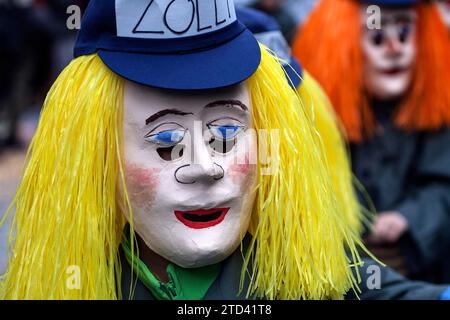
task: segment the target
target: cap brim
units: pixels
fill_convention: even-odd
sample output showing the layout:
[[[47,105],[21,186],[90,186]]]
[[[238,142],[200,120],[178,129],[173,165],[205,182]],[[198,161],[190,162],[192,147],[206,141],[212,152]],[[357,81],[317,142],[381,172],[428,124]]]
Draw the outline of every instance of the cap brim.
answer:
[[[260,63],[261,55],[259,45],[251,32],[246,29],[232,40],[216,47],[205,50],[188,53],[168,54],[148,54],[100,50],[98,54],[102,60],[112,71],[129,80],[144,85],[166,89],[187,90],[212,89],[233,85],[244,81],[256,71]]]

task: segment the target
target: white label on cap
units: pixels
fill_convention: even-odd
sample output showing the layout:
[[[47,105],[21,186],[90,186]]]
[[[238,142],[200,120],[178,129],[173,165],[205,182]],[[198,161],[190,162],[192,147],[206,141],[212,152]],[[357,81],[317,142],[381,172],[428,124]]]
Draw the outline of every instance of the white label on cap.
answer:
[[[233,0],[115,0],[116,11],[117,37],[145,38],[150,39],[164,39],[188,37],[212,32],[223,28],[236,21],[236,15]]]
[[[284,65],[288,64],[291,58],[291,51],[289,45],[284,37],[280,31],[269,31],[266,32],[254,34],[255,38],[261,43],[268,47],[277,57],[283,60],[282,63]]]

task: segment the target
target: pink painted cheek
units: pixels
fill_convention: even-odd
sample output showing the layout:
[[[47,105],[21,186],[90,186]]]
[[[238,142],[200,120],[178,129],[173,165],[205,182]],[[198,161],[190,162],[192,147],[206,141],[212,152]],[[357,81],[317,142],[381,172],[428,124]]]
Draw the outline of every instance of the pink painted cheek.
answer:
[[[148,210],[152,207],[154,200],[156,187],[158,186],[161,169],[147,168],[133,164],[125,164],[125,172],[127,191],[130,198],[131,204],[133,208],[136,208]]]
[[[234,183],[240,186],[241,190],[244,191],[248,189],[253,183],[256,177],[257,165],[250,162],[251,157],[249,153],[247,153],[242,164],[234,164],[229,167],[228,174]]]

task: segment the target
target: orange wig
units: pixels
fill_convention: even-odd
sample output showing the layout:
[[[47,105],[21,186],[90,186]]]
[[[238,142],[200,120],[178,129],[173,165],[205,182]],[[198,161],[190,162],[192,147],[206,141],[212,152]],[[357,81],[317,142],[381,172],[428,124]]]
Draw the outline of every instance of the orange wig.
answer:
[[[375,132],[376,124],[363,83],[363,60],[360,42],[361,36],[360,5],[357,0],[322,0],[299,31],[293,45],[293,52],[303,65],[321,84],[330,98],[345,129],[348,140],[352,142],[359,142],[371,136]],[[435,130],[450,124],[450,91],[442,87],[450,83],[450,43],[447,29],[435,5],[428,3],[421,3],[415,6],[418,14],[417,39],[417,57],[412,84],[395,113],[395,124],[406,131]]]

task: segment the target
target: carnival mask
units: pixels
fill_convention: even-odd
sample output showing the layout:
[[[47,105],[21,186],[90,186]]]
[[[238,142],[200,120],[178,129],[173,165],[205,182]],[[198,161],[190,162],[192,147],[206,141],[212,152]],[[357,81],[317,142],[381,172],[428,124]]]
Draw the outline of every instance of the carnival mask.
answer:
[[[362,23],[363,27],[362,36],[362,48],[364,63],[364,79],[365,87],[369,95],[381,100],[388,100],[401,97],[406,91],[410,85],[412,81],[417,49],[416,46],[416,24],[417,16],[414,9],[392,9],[382,8],[381,23],[381,28],[372,30],[368,29],[366,25],[367,14],[364,7],[362,11]]]
[[[212,91],[176,91],[155,89],[127,82],[125,86],[123,123],[124,143],[124,168],[127,189],[133,212],[134,229],[150,249],[170,261],[180,266],[190,268],[214,264],[227,258],[239,245],[248,228],[254,200],[257,180],[257,168],[255,159],[257,152],[257,139],[252,127],[251,106],[248,91],[245,84]]]

